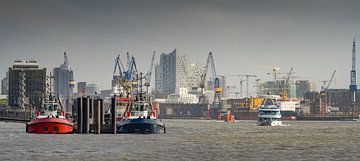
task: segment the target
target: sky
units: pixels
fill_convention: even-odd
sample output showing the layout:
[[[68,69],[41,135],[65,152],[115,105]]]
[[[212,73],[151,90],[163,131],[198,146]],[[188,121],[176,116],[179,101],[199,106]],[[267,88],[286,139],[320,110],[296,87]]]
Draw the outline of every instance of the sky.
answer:
[[[335,80],[331,86],[333,88],[348,88],[350,80],[352,41],[360,38],[360,1],[356,0],[205,0],[105,0],[101,1],[89,0],[0,0],[0,78],[4,78],[6,72],[15,59],[37,59],[41,66],[51,70],[63,63],[63,52],[67,51],[76,81],[98,82],[102,89],[110,89],[115,57],[120,53],[123,57],[127,51],[135,56],[139,70],[144,72],[148,71],[152,52],[156,51],[158,60],[160,53],[170,53],[175,47],[180,55],[187,55],[193,63],[205,64],[209,52],[213,51],[217,73],[222,74],[255,74],[263,81],[274,79],[265,73],[271,73],[271,67],[280,67],[280,72],[287,73],[293,66],[295,75],[299,79],[309,79],[320,85],[319,81],[330,79],[332,72],[336,69]],[[228,78],[228,85],[238,85],[238,78]],[[359,72],[360,62],[356,68]]]

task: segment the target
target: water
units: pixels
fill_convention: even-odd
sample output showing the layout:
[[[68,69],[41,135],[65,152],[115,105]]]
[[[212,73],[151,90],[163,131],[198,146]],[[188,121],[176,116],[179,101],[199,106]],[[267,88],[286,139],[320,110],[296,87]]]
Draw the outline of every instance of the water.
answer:
[[[284,122],[290,126],[278,127],[262,127],[256,126],[254,121],[244,121],[233,123],[228,123],[212,121],[196,120],[164,120],[167,126],[167,133],[156,135],[120,135],[104,134],[100,135],[90,134],[47,135],[41,134],[29,134],[25,133],[25,124],[7,123],[0,122],[0,160],[130,160],[210,160],[296,160],[360,160],[360,155],[359,151],[360,147],[360,122]]]

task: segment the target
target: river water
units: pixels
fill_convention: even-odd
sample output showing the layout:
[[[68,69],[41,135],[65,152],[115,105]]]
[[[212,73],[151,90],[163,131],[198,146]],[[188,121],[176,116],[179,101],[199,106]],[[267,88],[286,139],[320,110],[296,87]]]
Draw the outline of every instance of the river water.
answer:
[[[163,120],[167,126],[167,134],[145,135],[104,134],[100,135],[90,134],[72,134],[62,135],[30,134],[25,133],[25,125],[17,123],[8,123],[0,122],[0,160],[120,160],[130,161],[135,160],[191,160],[195,161],[208,160],[256,160],[356,160],[360,160],[360,122],[302,122],[298,121],[290,122],[283,122],[289,126],[277,127],[262,127],[256,126],[254,121],[241,121],[233,123],[229,123],[206,120]]]

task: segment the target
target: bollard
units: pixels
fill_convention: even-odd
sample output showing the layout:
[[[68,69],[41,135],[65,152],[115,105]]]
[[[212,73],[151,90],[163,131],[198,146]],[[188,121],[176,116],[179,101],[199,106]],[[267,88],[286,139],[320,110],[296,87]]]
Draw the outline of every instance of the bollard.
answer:
[[[117,131],[116,126],[116,110],[115,106],[116,108],[115,104],[116,96],[114,96],[113,98],[112,96],[111,103],[111,129],[113,134],[116,134],[116,129]]]
[[[89,103],[90,105],[89,101],[89,98],[85,97],[83,97],[83,129],[82,133],[88,134],[89,132]]]
[[[99,134],[101,133],[101,116],[100,118],[101,112],[100,113],[101,108],[101,104],[100,106],[101,101],[99,100],[100,99],[96,100],[96,113],[95,111],[96,115],[96,133]]]
[[[94,117],[93,103],[93,99],[89,98],[89,119],[93,119]],[[89,123],[90,125],[90,122]]]
[[[83,126],[82,121],[83,123],[82,118],[82,105],[83,107],[82,102],[83,104],[82,99],[82,97],[78,98],[77,99],[77,133],[81,134],[82,132],[82,128]]]

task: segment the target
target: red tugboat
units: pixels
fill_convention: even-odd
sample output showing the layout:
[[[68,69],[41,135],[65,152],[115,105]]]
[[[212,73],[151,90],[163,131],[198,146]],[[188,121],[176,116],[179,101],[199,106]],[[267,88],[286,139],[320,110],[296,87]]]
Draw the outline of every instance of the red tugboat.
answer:
[[[66,119],[63,112],[58,100],[54,98],[54,97],[50,95],[49,98],[45,98],[42,103],[42,107],[41,111],[36,113],[36,117],[26,124],[26,132],[29,133],[52,134],[62,134],[73,133],[74,125],[71,121]]]

